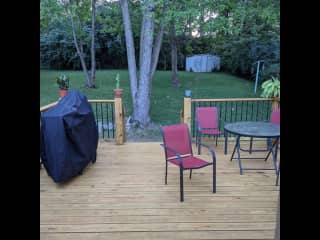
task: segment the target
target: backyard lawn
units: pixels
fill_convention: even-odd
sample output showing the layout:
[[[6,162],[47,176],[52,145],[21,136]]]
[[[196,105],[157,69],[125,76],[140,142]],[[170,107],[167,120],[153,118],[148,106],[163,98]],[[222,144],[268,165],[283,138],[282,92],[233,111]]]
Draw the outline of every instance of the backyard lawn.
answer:
[[[163,125],[176,123],[180,121],[180,110],[182,109],[184,92],[185,89],[192,89],[192,98],[235,98],[239,97],[243,98],[260,97],[260,88],[258,88],[257,94],[254,94],[254,82],[223,73],[205,73],[179,72],[179,76],[181,87],[177,88],[172,87],[171,82],[171,71],[157,71],[153,80],[152,86],[151,107],[151,118],[155,123]],[[113,99],[113,90],[116,85],[115,77],[118,72],[120,75],[120,87],[124,89],[123,99],[126,112],[126,117],[130,115],[132,111],[131,97],[130,92],[130,85],[127,70],[101,70],[96,72],[96,89],[87,89],[84,87],[85,81],[82,71],[58,71],[40,70],[40,107],[57,100],[59,96],[59,90],[55,80],[56,76],[64,73],[70,76],[70,90],[77,89],[86,95],[90,99]]]

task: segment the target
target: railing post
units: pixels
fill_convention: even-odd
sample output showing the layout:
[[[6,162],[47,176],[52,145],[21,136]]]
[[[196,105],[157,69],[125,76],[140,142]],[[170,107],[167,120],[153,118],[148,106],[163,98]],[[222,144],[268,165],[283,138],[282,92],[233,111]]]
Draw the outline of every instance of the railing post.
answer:
[[[115,97],[115,113],[116,131],[116,144],[118,145],[122,145],[124,142],[124,116],[122,102],[122,98],[120,97]]]
[[[274,97],[272,101],[272,110],[273,110],[279,107],[279,98],[278,97]],[[272,143],[273,145],[276,140],[276,138],[272,138]]]
[[[279,98],[275,97],[274,99],[273,97],[272,104],[272,110],[279,107]]]
[[[122,105],[123,119],[122,117],[123,123],[123,142],[126,142],[126,130],[125,115],[125,109],[123,105]]]
[[[191,97],[184,97],[184,105],[183,114],[183,118],[184,124],[185,122],[188,126],[190,131],[191,131]]]
[[[184,115],[183,108],[180,112],[180,123],[184,123]]]

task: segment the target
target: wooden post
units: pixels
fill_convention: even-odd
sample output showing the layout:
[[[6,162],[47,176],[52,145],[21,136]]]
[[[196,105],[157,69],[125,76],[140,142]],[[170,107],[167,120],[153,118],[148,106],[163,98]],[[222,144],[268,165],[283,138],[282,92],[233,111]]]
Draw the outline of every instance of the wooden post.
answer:
[[[122,145],[124,142],[124,133],[124,116],[122,104],[122,98],[120,97],[115,97],[115,113],[116,131],[116,144],[118,145]]]
[[[184,119],[183,117],[184,123],[186,123],[188,125],[190,132],[191,130],[191,98],[189,97],[184,97],[184,107],[183,111],[184,115]]]
[[[123,121],[123,142],[126,142],[126,130],[125,115],[125,109],[123,105],[122,105],[123,119],[122,117]]]
[[[276,97],[274,99],[273,97],[272,104],[272,110],[279,107],[279,101],[280,99]]]
[[[184,115],[183,108],[180,112],[180,123],[184,123]]]

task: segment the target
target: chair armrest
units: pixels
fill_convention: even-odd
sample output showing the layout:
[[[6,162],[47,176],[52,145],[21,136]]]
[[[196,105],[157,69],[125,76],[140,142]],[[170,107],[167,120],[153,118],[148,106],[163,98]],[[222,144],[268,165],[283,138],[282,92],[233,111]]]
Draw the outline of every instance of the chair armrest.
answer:
[[[166,149],[175,154],[178,158],[179,163],[180,167],[183,167],[183,163],[181,155],[175,150],[169,147],[164,144],[160,144],[162,147]],[[167,158],[166,161],[168,161]]]
[[[199,144],[207,148],[208,148],[208,149],[210,152],[212,156],[213,165],[214,164],[216,164],[216,157],[214,149],[210,146],[202,143]]]

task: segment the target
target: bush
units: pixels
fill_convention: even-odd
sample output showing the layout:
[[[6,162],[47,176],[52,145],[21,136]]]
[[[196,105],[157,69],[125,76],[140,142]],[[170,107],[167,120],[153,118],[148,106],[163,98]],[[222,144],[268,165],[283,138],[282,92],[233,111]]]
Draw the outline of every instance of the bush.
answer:
[[[277,78],[272,77],[272,78],[264,82],[261,86],[263,90],[261,97],[272,98],[276,97],[280,97],[280,80]]]

